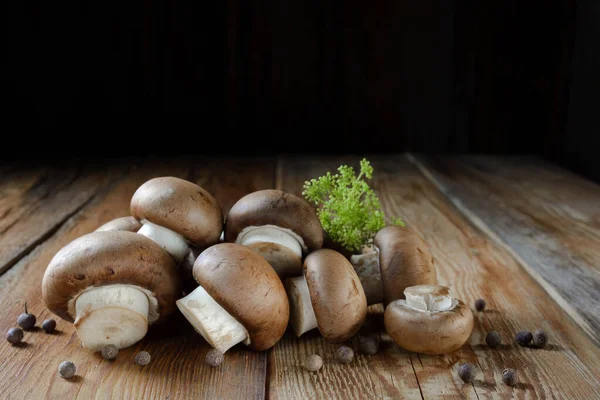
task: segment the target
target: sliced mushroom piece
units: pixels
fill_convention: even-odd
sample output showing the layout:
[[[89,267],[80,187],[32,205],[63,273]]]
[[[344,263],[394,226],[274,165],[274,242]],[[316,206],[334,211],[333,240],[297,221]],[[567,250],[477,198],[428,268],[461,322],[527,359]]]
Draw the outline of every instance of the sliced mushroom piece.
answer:
[[[313,207],[303,199],[295,195],[278,190],[261,190],[249,194],[243,197],[235,203],[229,212],[225,226],[225,241],[238,243],[251,248],[263,256],[275,270],[282,279],[291,276],[298,276],[302,274],[302,258],[304,254],[322,247],[323,243],[323,231],[319,220]]]
[[[53,258],[46,269],[42,283],[42,295],[48,309],[66,321],[73,322],[83,346],[94,351],[100,351],[104,345],[112,344],[119,348],[125,348],[137,342],[145,336],[149,325],[164,321],[175,309],[175,301],[180,292],[180,279],[174,260],[157,244],[144,236],[125,231],[103,231],[90,233],[73,241],[61,249]]]
[[[197,247],[204,248],[217,243],[222,232],[224,220],[222,210],[215,198],[201,187],[191,182],[175,177],[158,177],[150,180],[141,185],[132,196],[131,205],[131,214],[144,225],[138,233],[150,238],[159,244],[179,263],[185,258],[189,251],[190,244]]]
[[[298,337],[310,330],[318,328],[323,337],[332,342],[340,342],[351,338],[359,329],[366,317],[367,311],[367,304],[365,295],[357,275],[349,261],[342,254],[330,249],[320,249],[309,254],[304,261],[304,276],[289,278],[285,281],[290,303],[290,324]]]
[[[404,289],[410,286],[425,284],[437,285],[437,279],[434,260],[428,247],[420,236],[403,227],[395,226],[390,226],[382,229],[375,236],[373,248],[359,255],[352,255],[351,261],[359,277],[365,291],[369,305],[380,303],[386,305],[395,299],[404,299]]]
[[[224,353],[233,346],[241,342],[258,351],[266,350],[278,342],[285,332],[289,317],[289,305],[284,287],[274,270],[259,254],[242,245],[233,243],[222,243],[210,247],[202,252],[194,263],[193,274],[199,285],[193,292],[176,302],[179,309],[200,335],[213,347]]]
[[[462,301],[451,297],[450,291],[446,286],[432,285],[419,285],[406,288],[405,293],[406,300],[396,300],[390,303],[385,310],[384,317],[385,329],[398,345],[409,351],[420,353],[437,355],[449,353],[458,349],[468,340],[472,332],[474,323],[471,309]]]
[[[103,231],[122,231],[137,232],[142,226],[142,224],[132,216],[127,216],[114,219],[102,225],[95,230],[96,232]]]

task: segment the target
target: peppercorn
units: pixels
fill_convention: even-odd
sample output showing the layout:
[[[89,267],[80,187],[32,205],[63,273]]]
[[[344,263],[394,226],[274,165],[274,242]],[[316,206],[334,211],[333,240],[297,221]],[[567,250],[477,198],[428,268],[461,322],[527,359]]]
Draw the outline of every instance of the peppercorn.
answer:
[[[536,347],[540,348],[544,348],[546,346],[547,342],[547,337],[546,333],[542,330],[538,329],[533,334],[533,343]]]
[[[322,366],[323,365],[323,361],[321,357],[317,355],[311,355],[311,357],[310,355],[306,361],[305,366],[305,368],[309,371],[314,372],[319,370]]]
[[[500,346],[501,344],[501,338],[498,332],[494,331],[487,333],[485,340],[486,344],[491,348],[496,348]]]
[[[469,363],[466,363],[459,366],[458,375],[464,382],[468,383],[473,381],[475,377],[477,372],[476,368],[473,364]]]
[[[368,355],[373,355],[377,353],[379,345],[379,340],[375,336],[371,335],[366,336],[361,335],[357,336],[358,346],[361,353]]]
[[[47,333],[52,333],[55,331],[56,325],[56,321],[53,319],[46,319],[42,324],[42,329]]]
[[[516,334],[515,339],[518,344],[522,346],[528,346],[532,340],[533,338],[531,332],[527,331],[521,331]]]
[[[485,300],[481,299],[477,299],[475,302],[475,309],[480,312],[484,310],[486,306],[486,304]]]
[[[70,379],[71,378],[75,375],[76,371],[76,367],[74,363],[70,361],[63,361],[59,366],[58,370],[61,377],[66,379]]]
[[[145,351],[141,351],[136,354],[134,359],[136,364],[143,366],[144,366],[150,363],[151,359],[151,355],[147,352]]]
[[[218,366],[224,361],[224,357],[223,353],[216,349],[211,349],[206,355],[205,359],[205,363],[213,368]]]
[[[515,386],[518,380],[517,372],[513,369],[509,368],[507,368],[503,370],[502,375],[502,379],[504,383],[510,386]]]
[[[352,361],[354,357],[354,353],[352,349],[346,346],[342,346],[337,349],[337,350],[335,354],[337,361],[344,364],[348,364]]]
[[[28,313],[27,308],[27,303],[25,303],[24,308],[25,308],[25,312],[19,315],[19,316],[17,320],[18,325],[25,330],[30,329],[34,327],[36,322],[36,318],[35,315]]]
[[[104,358],[108,360],[112,360],[116,358],[119,352],[119,350],[115,345],[111,344],[108,344],[102,347],[101,353],[103,357]]]
[[[9,343],[14,344],[20,343],[22,341],[23,337],[23,330],[19,328],[12,328],[10,329],[9,329],[6,335],[6,339]]]

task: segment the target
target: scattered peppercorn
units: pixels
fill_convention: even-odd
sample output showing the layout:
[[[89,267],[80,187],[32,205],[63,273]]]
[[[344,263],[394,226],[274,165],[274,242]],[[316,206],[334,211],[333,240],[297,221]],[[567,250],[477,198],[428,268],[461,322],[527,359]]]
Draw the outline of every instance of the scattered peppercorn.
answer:
[[[501,344],[501,338],[498,332],[494,331],[490,332],[486,335],[485,341],[488,347],[492,348],[496,348],[500,346]]]
[[[510,386],[515,386],[518,380],[517,372],[513,369],[509,368],[503,370],[502,375],[502,379],[504,383]]]
[[[540,348],[544,348],[546,346],[547,342],[547,337],[546,333],[542,330],[536,330],[533,334],[533,343],[536,347]]]
[[[473,364],[469,363],[466,363],[459,366],[458,375],[463,381],[468,383],[473,381],[475,377],[477,372],[476,368]]]
[[[481,299],[477,299],[475,302],[475,309],[480,312],[484,310],[486,306],[486,304],[485,300]]]
[[[55,331],[56,325],[56,321],[53,319],[46,319],[42,324],[42,329],[47,333],[52,333]]]
[[[532,340],[533,338],[531,332],[527,331],[521,331],[516,334],[515,339],[518,344],[522,346],[528,346]]]
[[[377,353],[379,345],[379,340],[375,336],[371,335],[366,336],[360,335],[357,340],[358,340],[358,346],[361,353],[368,355],[373,355]]]
[[[76,371],[76,367],[74,363],[70,361],[63,361],[59,366],[58,370],[61,377],[66,379],[70,379],[71,378],[75,375]]]
[[[119,350],[115,345],[111,344],[108,344],[102,347],[101,353],[103,357],[104,358],[108,360],[112,360],[116,358],[119,352]]]
[[[224,360],[224,356],[222,352],[221,352],[217,349],[211,349],[206,355],[205,359],[205,363],[210,366],[214,368],[220,365]]]
[[[352,349],[346,346],[342,346],[337,349],[337,350],[335,354],[337,361],[343,364],[347,364],[351,363],[354,357],[354,353]]]
[[[12,328],[10,329],[9,329],[6,335],[6,339],[9,343],[14,344],[20,343],[22,341],[23,337],[23,330],[19,328]]]
[[[28,313],[27,308],[27,303],[24,304],[25,312],[19,315],[17,322],[20,327],[26,330],[34,327],[36,322],[36,318],[35,315]]]
[[[314,372],[319,370],[322,366],[323,365],[323,361],[321,357],[317,355],[311,355],[311,357],[310,355],[306,361],[305,366],[305,368],[309,371]]]
[[[147,352],[145,351],[141,351],[136,354],[134,359],[136,364],[143,366],[144,366],[150,363],[151,359],[151,355]]]

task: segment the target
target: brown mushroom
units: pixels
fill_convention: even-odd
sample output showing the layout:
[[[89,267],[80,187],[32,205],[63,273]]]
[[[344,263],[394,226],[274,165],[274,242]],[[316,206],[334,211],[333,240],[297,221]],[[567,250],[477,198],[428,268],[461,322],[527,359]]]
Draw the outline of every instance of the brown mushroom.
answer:
[[[374,247],[360,255],[351,256],[351,261],[362,283],[369,305],[380,303],[386,305],[395,300],[404,298],[404,288],[411,286],[425,284],[436,285],[437,281],[434,259],[430,252],[428,247],[420,236],[405,228],[397,226],[389,226],[379,230],[374,239]]]
[[[228,215],[225,226],[225,241],[238,243],[251,248],[263,256],[271,265],[281,278],[302,275],[302,258],[304,254],[322,247],[323,243],[323,231],[319,220],[313,207],[303,199],[295,195],[278,190],[261,190],[249,194],[243,197],[234,204]]]
[[[287,296],[283,285],[275,272],[267,262],[257,253],[245,246],[233,243],[222,243],[210,247],[201,253],[194,263],[193,274],[199,285],[193,292],[176,302],[178,307],[186,318],[211,346],[223,353],[236,344],[241,342],[258,351],[265,350],[273,346],[283,335],[286,329],[289,317],[289,306]]]
[[[179,264],[188,253],[190,244],[197,247],[204,248],[217,243],[222,232],[224,220],[222,210],[215,198],[201,187],[191,182],[175,177],[158,177],[150,180],[141,185],[132,196],[131,205],[131,214],[143,224],[138,233],[148,237],[160,244]]]
[[[339,342],[349,339],[358,331],[367,314],[367,304],[365,295],[357,275],[349,261],[342,254],[330,249],[320,249],[309,254],[304,261],[304,276],[289,278],[285,281],[290,303],[290,324],[298,337],[310,330],[318,328],[322,336],[326,339],[333,342]]]
[[[448,287],[436,285],[419,285],[406,288],[405,293],[406,300],[396,300],[390,303],[385,310],[384,317],[385,329],[398,345],[409,351],[436,355],[449,353],[458,349],[467,341],[472,332],[474,323],[471,309],[463,301],[452,298]]]
[[[140,222],[133,217],[129,216],[114,219],[102,225],[95,230],[96,232],[103,231],[123,231],[136,232],[143,226]]]
[[[53,258],[44,273],[42,285],[42,295],[48,310],[69,322],[73,322],[83,346],[94,351],[100,351],[104,345],[112,344],[119,348],[129,347],[145,336],[149,325],[165,320],[175,309],[175,301],[180,292],[180,280],[174,261],[163,249],[150,239],[132,232],[120,231],[91,232],[64,246]]]

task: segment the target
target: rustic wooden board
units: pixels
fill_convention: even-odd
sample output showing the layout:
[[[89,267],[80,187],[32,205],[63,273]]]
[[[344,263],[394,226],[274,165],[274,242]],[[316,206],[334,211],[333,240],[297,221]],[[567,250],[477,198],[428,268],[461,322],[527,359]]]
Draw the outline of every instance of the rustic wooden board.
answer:
[[[24,346],[13,346],[2,340],[0,344],[0,398],[22,399],[31,398],[99,398],[128,399],[151,398],[169,399],[212,398],[243,399],[265,397],[266,354],[249,351],[243,346],[235,347],[227,353],[226,362],[218,369],[212,369],[202,364],[209,347],[181,315],[177,314],[162,327],[153,327],[145,339],[130,348],[121,351],[117,360],[110,362],[82,348],[72,325],[58,319],[58,333],[49,335],[38,329],[25,333]],[[129,200],[136,188],[146,180],[156,176],[172,175],[200,183],[220,201],[226,210],[235,200],[248,192],[273,187],[273,164],[267,160],[243,161],[182,159],[165,162],[158,160],[134,166],[115,183],[100,190],[91,201],[69,218],[57,231],[0,277],[1,306],[0,311],[0,322],[3,332],[15,325],[24,300],[28,302],[30,311],[37,315],[39,326],[44,319],[52,316],[41,301],[41,281],[45,268],[50,260],[59,249],[74,239],[93,230],[108,220],[129,214]],[[77,376],[70,380],[61,379],[57,373],[58,364],[64,360],[72,360],[78,367]],[[154,359],[147,367],[136,366],[132,361],[134,354],[142,350],[149,351]]]
[[[475,314],[476,326],[468,343],[456,352],[445,356],[427,356],[406,352],[382,335],[384,349],[374,356],[360,356],[353,364],[346,366],[337,365],[330,357],[336,346],[328,344],[314,333],[301,341],[294,340],[290,333],[269,354],[268,398],[421,398],[566,398],[597,398],[600,387],[600,350],[504,248],[491,241],[458,212],[417,169],[403,157],[370,157],[375,168],[374,186],[388,214],[401,216],[409,226],[423,236],[436,258],[439,282],[450,287],[456,296],[471,305],[478,298],[484,298],[489,306],[485,312]],[[359,157],[331,158],[287,157],[278,165],[277,186],[300,195],[303,181],[335,169],[339,164],[350,162],[357,166]],[[512,339],[518,330],[546,329],[552,341],[546,349],[523,348],[515,344]],[[481,370],[474,384],[463,384],[457,376],[458,365],[466,361],[475,363]],[[322,353],[327,363],[319,373],[313,374],[300,370],[299,366],[310,353]],[[506,367],[517,368],[522,382],[514,388],[503,385],[500,372]],[[484,344],[484,336],[491,330],[497,330],[506,344],[499,350],[488,349]]]
[[[600,345],[600,186],[538,159],[525,157],[508,158],[488,157],[419,157],[411,158],[428,178],[477,226],[501,244],[518,259],[536,280],[595,341]]]

